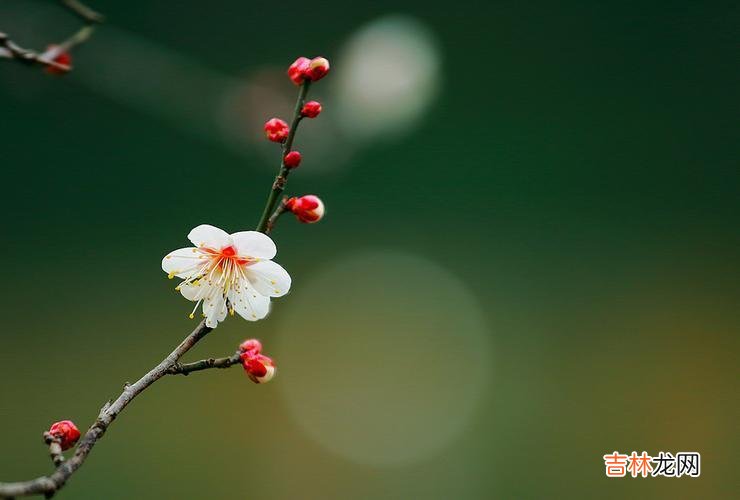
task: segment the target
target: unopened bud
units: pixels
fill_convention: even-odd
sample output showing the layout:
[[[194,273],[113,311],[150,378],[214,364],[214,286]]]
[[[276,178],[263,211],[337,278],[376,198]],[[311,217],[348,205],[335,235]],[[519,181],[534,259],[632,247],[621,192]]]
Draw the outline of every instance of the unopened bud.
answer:
[[[316,57],[310,61],[308,67],[305,71],[305,77],[313,81],[317,81],[319,80],[328,74],[330,67],[329,62],[326,58],[320,57]]]
[[[289,77],[296,85],[300,85],[304,82],[305,78],[305,73],[309,66],[311,60],[305,57],[298,57],[289,67],[287,73]]]
[[[239,349],[241,353],[247,353],[258,354],[262,351],[262,346],[259,340],[255,339],[248,339],[243,342],[239,345]]]
[[[251,380],[256,383],[265,383],[270,381],[276,374],[276,368],[272,359],[264,355],[258,354],[249,355],[248,353],[244,353],[241,357],[244,369]]]
[[[322,105],[317,101],[310,101],[306,102],[301,111],[302,115],[309,118],[315,118],[321,113],[322,109]]]
[[[285,207],[296,215],[299,221],[306,223],[313,223],[317,222],[323,218],[325,211],[324,205],[320,198],[314,195],[306,195],[298,198],[292,197],[285,202]]]
[[[268,139],[274,142],[281,142],[285,141],[289,133],[289,126],[284,120],[277,118],[272,118],[265,123],[264,130]]]
[[[64,421],[55,422],[49,429],[48,434],[59,440],[62,450],[66,450],[74,446],[80,437],[80,432],[73,422],[69,420],[62,420]]]
[[[296,168],[300,165],[302,158],[301,153],[297,151],[290,151],[284,158],[284,163],[285,167],[291,169]]]

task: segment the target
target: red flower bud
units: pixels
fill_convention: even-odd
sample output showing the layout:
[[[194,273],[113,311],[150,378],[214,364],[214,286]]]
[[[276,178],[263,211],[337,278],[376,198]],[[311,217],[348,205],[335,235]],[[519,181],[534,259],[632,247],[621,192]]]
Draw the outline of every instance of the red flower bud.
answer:
[[[276,368],[272,359],[264,355],[258,354],[249,355],[248,353],[241,354],[242,364],[244,369],[251,380],[256,383],[265,383],[270,381],[276,374]]]
[[[270,141],[277,142],[283,142],[287,137],[289,133],[289,127],[287,123],[283,120],[278,118],[272,118],[265,123],[264,128],[267,137]]]
[[[262,346],[260,342],[256,339],[248,339],[241,343],[239,347],[240,352],[245,353],[259,354],[262,350]]]
[[[319,80],[328,74],[330,67],[329,62],[326,58],[320,57],[316,57],[309,62],[308,68],[304,72],[305,77],[313,81],[317,81]]]
[[[295,62],[291,64],[287,72],[289,77],[296,85],[300,85],[304,82],[305,78],[305,73],[308,68],[311,61],[305,57],[299,57]]]
[[[71,53],[64,51],[57,54],[52,60],[56,63],[67,66],[71,66],[72,60]],[[46,66],[46,70],[48,74],[62,75],[68,72],[58,67],[52,66]],[[47,50],[54,50],[58,47],[54,45],[47,46]]]
[[[321,113],[322,109],[322,105],[317,101],[310,101],[306,102],[301,111],[302,115],[309,118],[315,118]]]
[[[290,151],[284,158],[284,163],[285,167],[291,169],[296,168],[300,165],[302,158],[300,152],[296,151]]]
[[[285,202],[285,207],[296,215],[299,221],[306,223],[313,223],[317,222],[323,218],[325,211],[324,205],[320,198],[314,195],[306,195],[298,198],[292,197]]]
[[[65,420],[52,424],[48,432],[52,436],[60,440],[60,445],[62,450],[66,450],[74,446],[80,437],[80,432],[73,422],[69,420]]]

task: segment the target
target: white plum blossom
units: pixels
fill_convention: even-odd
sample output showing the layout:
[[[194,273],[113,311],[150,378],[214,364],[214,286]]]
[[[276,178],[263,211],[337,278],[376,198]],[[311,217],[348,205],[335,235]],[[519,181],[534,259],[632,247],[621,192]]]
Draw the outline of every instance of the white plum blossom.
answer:
[[[292,282],[289,274],[279,265],[271,260],[277,253],[276,245],[269,236],[257,231],[244,231],[231,234],[211,225],[200,225],[191,231],[188,237],[195,246],[175,250],[163,258],[162,267],[170,279],[176,277],[184,279],[176,288],[186,299],[197,302],[189,317],[193,318],[201,302],[207,326],[214,329],[229,314],[237,313],[247,320],[254,321],[264,318],[269,313],[270,297],[279,297],[288,293]]]

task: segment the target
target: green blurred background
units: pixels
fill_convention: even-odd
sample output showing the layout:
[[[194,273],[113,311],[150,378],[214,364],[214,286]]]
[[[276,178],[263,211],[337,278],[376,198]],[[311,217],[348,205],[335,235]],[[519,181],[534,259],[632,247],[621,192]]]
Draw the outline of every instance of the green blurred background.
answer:
[[[162,379],[127,408],[59,498],[487,499],[491,498],[730,498],[737,493],[738,341],[740,310],[737,27],[740,19],[737,2],[292,2],[131,2],[90,0],[109,20],[75,55],[76,71],[62,78],[0,60],[3,270],[0,358],[0,482],[30,478],[51,470],[40,435],[54,419],[70,418],[87,428],[104,402],[159,361],[192,327],[188,307],[159,268],[161,256],[187,244],[186,232],[202,222],[237,231],[255,226],[276,168],[277,148],[261,139],[260,125],[274,114],[287,117],[296,91],[283,72],[297,55],[326,55],[333,63],[332,73],[311,92],[326,104],[321,118],[303,124],[297,142],[305,161],[289,182],[289,193],[321,195],[329,209],[323,222],[308,227],[285,217],[275,233],[279,262],[293,275],[293,292],[275,303],[271,317],[255,324],[229,319],[203,341],[187,359],[226,355],[245,337],[259,337],[279,365],[279,376],[267,386],[254,386],[238,368]],[[607,479],[601,455],[614,451],[700,451],[703,473],[699,479]],[[52,2],[9,0],[0,3],[0,28],[25,45],[42,48],[74,31],[79,23]]]

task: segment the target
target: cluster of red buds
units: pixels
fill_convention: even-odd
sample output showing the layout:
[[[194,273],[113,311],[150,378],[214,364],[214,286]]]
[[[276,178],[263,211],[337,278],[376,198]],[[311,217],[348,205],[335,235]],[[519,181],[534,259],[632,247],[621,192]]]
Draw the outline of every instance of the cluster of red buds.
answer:
[[[258,340],[254,339],[250,339],[243,342],[239,347],[241,363],[245,371],[251,380],[256,383],[264,383],[268,382],[275,376],[277,369],[272,359],[266,356],[261,354],[262,346]]]
[[[282,167],[286,173],[299,167],[303,158],[300,152],[292,149],[292,134],[291,127],[285,120],[275,117],[268,120],[263,127],[268,140],[283,144],[283,150]],[[299,57],[289,67],[287,73],[291,81],[297,85],[306,87],[312,82],[316,82],[328,74],[330,67],[329,61],[323,57],[316,57],[312,59],[305,57]],[[293,197],[284,201],[283,210],[292,212],[301,223],[313,223],[321,220],[325,211],[323,202],[316,195],[306,195],[299,198]],[[301,103],[300,110],[293,123],[293,128],[304,118],[317,118],[323,109],[320,102],[313,100]],[[305,89],[301,95],[305,96]]]
[[[318,57],[311,59],[304,57],[300,57],[288,68],[288,77],[297,85],[303,85],[309,82],[318,81],[329,73],[329,62],[326,58]],[[282,143],[289,137],[290,132],[290,128],[287,122],[279,118],[272,118],[266,122],[264,128],[266,136],[270,141]],[[304,103],[301,109],[299,119],[305,117],[310,118],[314,118],[318,116],[322,110],[321,104],[317,101],[309,101]]]
[[[45,438],[57,441],[63,451],[73,447],[81,436],[81,433],[71,420],[65,420],[53,423],[49,430],[44,434]]]
[[[312,59],[304,57],[299,57],[295,62],[291,64],[288,70],[288,76],[296,85],[300,85],[307,81],[318,81],[328,74],[330,68],[329,61],[323,57],[316,57]]]

